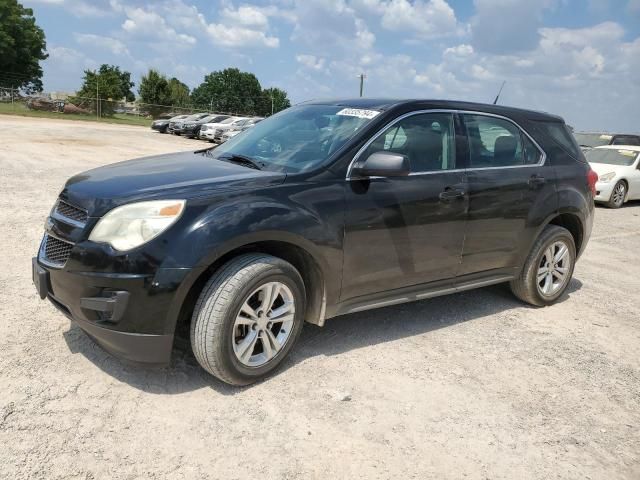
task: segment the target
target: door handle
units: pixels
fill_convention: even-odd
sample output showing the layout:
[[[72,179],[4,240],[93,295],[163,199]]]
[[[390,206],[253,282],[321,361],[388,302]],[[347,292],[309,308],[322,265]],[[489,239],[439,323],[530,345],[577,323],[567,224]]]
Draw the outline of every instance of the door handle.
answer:
[[[448,187],[444,191],[439,194],[440,201],[450,201],[462,198],[465,196],[465,191]]]
[[[537,187],[543,185],[546,181],[546,179],[539,175],[535,174],[530,177],[530,178],[528,182],[529,186],[533,187]]]

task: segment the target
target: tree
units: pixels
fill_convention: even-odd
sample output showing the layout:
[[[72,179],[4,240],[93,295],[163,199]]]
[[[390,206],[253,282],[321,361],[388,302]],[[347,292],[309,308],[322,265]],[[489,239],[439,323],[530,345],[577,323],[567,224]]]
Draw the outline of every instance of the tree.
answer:
[[[42,80],[43,72],[39,62],[47,58],[45,35],[42,29],[36,25],[32,9],[23,7],[17,0],[0,0],[0,87],[20,88],[29,93],[42,91]]]
[[[260,110],[257,114],[264,116],[268,116],[290,107],[291,103],[287,97],[287,93],[283,90],[278,88],[273,87],[263,90],[263,100],[261,103]]]
[[[228,68],[222,71],[215,71],[205,76],[204,82],[194,89],[191,96],[194,104],[199,108],[207,109],[215,111],[237,113],[253,115],[260,111],[261,104],[264,100],[260,83],[254,74],[247,72],[242,72],[236,68]]]
[[[114,110],[114,105],[113,101],[120,101],[124,99],[131,101],[135,100],[135,96],[131,90],[135,84],[130,80],[131,72],[121,71],[118,66],[103,64],[97,73],[88,69],[84,71],[83,85],[77,93],[81,104],[89,108],[96,109],[96,101],[90,99],[95,99],[98,92],[100,100],[100,112],[104,115],[112,115]]]
[[[148,104],[143,107],[145,111],[148,111],[155,119],[159,114],[168,110],[167,106],[172,104],[170,87],[166,77],[155,70],[150,69],[148,73],[141,78],[139,89],[140,99],[143,103]]]
[[[168,81],[168,86],[170,93],[170,105],[182,107],[189,105],[191,103],[190,90],[188,86],[174,77]]]

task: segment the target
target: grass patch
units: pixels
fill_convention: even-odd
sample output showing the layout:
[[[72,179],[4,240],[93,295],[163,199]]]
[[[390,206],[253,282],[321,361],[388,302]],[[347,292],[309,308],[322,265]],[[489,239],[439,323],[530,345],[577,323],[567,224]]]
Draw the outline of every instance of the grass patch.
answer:
[[[124,114],[115,114],[110,117],[102,117],[98,120],[95,115],[75,114],[66,114],[55,112],[32,110],[28,109],[23,103],[6,103],[2,102],[0,105],[0,114],[6,114],[42,118],[49,118],[69,120],[77,120],[132,125],[150,127],[152,120],[140,116]]]

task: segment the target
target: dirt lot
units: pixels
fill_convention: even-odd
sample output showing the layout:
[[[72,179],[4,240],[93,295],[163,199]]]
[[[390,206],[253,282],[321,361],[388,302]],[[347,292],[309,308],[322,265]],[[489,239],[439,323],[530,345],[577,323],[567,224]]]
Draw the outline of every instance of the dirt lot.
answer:
[[[324,329],[308,326],[285,367],[269,380],[245,389],[230,388],[205,375],[185,349],[175,351],[171,367],[153,371],[124,365],[106,354],[50,305],[38,299],[30,280],[30,261],[41,239],[43,222],[66,178],[81,170],[142,155],[198,148],[200,142],[157,134],[143,128],[0,116],[0,230],[3,235],[3,265],[0,275],[0,478],[141,478],[279,478],[510,479],[519,478],[640,479],[640,202],[615,211],[598,208],[594,234],[564,301],[547,309],[528,308],[515,300],[503,286],[332,319]]]

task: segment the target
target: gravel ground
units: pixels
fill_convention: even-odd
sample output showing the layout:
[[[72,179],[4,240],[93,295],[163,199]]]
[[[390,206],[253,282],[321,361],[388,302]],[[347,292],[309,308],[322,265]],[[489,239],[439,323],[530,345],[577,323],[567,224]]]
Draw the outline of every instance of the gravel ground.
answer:
[[[49,304],[38,299],[31,283],[30,261],[41,239],[43,222],[66,178],[81,170],[141,155],[198,148],[202,143],[134,127],[1,116],[0,121],[0,227],[5,243],[0,285],[0,478],[146,479],[151,478],[358,478],[511,479],[515,478],[640,479],[640,271],[640,202],[616,211],[598,208],[593,236],[566,295],[558,305],[543,309],[528,308],[514,299],[503,285],[440,298],[331,319],[323,329],[309,325],[281,372],[266,381],[244,389],[231,388],[205,375],[186,348],[177,349],[170,368],[153,370],[123,365],[100,349]]]

